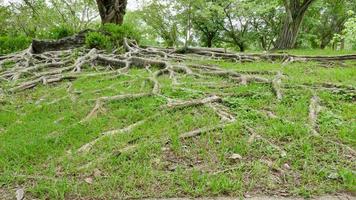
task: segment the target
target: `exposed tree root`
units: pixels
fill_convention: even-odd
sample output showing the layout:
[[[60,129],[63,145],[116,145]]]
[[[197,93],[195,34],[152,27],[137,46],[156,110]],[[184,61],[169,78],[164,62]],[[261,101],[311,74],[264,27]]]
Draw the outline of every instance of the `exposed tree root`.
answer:
[[[214,127],[207,127],[198,129],[190,132],[184,133],[179,136],[180,139],[186,139],[199,136],[202,134],[206,133],[207,132],[214,131],[220,129],[221,129],[227,126],[229,124],[221,124],[219,125],[218,125]]]
[[[58,40],[53,41],[49,40],[33,40],[32,45],[34,54],[35,53],[41,53],[50,51],[61,50],[71,49],[75,47],[80,47],[84,45],[86,33],[93,32],[93,30],[85,30],[73,36],[68,37]]]
[[[356,156],[356,151],[352,148],[349,146],[333,140],[325,138],[322,138],[328,142],[333,143],[333,144],[342,148],[346,150],[354,156]]]
[[[168,74],[174,85],[178,85],[178,74],[182,73],[188,75],[200,76],[204,75],[217,76],[233,80],[243,85],[253,82],[267,83],[272,84],[278,100],[282,99],[282,94],[279,85],[281,77],[280,72],[273,81],[255,75],[271,75],[275,72],[264,71],[266,72],[239,72],[222,69],[216,66],[199,65],[171,64],[171,57],[180,55],[183,61],[185,60],[184,55],[172,49],[166,49],[151,47],[139,47],[134,41],[125,40],[125,47],[128,52],[122,55],[108,54],[102,54],[105,52],[93,49],[83,54],[72,64],[68,66],[71,62],[71,55],[74,51],[68,47],[66,43],[72,39],[68,38],[58,41],[36,41],[25,51],[0,58],[0,65],[6,62],[12,62],[16,63],[14,67],[0,73],[1,80],[14,81],[18,80],[25,76],[25,81],[16,82],[14,87],[9,91],[16,92],[35,87],[40,84],[46,84],[55,83],[75,77],[70,74],[63,76],[64,72],[80,73],[86,65],[91,64],[109,66],[119,74],[127,72],[131,67],[149,68],[148,66],[158,67],[162,74]],[[237,59],[243,62],[248,61],[254,61],[262,59],[285,59],[287,55],[279,55],[253,54],[245,55],[228,53],[223,49],[189,48],[184,53],[192,53],[197,56],[212,56],[212,58],[233,59]],[[337,59],[353,59],[353,55],[347,56],[337,57]],[[323,57],[306,57],[307,59],[318,60],[325,58]],[[85,33],[72,37],[80,40]],[[328,60],[336,59],[335,57],[324,57]],[[51,51],[55,49],[63,49],[61,51]],[[153,80],[161,74],[158,74],[150,80]],[[59,48],[55,45],[64,45]],[[294,56],[288,56],[295,58],[301,58]],[[33,46],[36,46],[36,51]],[[156,89],[154,93],[158,92]]]
[[[276,150],[280,152],[281,157],[285,157],[287,154],[287,152],[280,147],[272,143],[272,142],[265,138],[255,132],[255,130],[247,126],[245,126],[245,127],[250,134],[251,134],[249,139],[248,142],[250,144],[251,144],[256,140],[260,140],[268,144]]]
[[[135,150],[137,147],[137,145],[131,145],[127,146],[118,150],[116,150],[112,153],[108,154],[102,154],[101,156],[94,160],[86,164],[79,167],[78,170],[79,171],[86,170],[94,166],[106,161],[108,159],[113,156],[117,156],[123,153],[126,153]],[[91,148],[89,148],[86,152],[90,151]],[[83,151],[84,154],[86,151]]]
[[[203,99],[199,99],[187,101],[178,101],[172,102],[164,106],[162,106],[162,109],[166,108],[169,109],[182,109],[188,107],[203,105],[210,103],[220,102],[223,100],[219,97],[214,95]]]
[[[304,84],[305,86],[310,87],[317,89],[321,89],[335,91],[342,91],[348,93],[356,93],[356,88],[352,86],[348,85],[342,85],[330,83],[315,83],[313,84]]]
[[[321,112],[320,100],[318,96],[314,95],[313,96],[310,101],[309,110],[309,125],[313,136],[320,137],[321,139],[334,144],[344,149],[345,149],[353,155],[355,156],[356,155],[356,151],[352,148],[346,145],[330,139],[324,137],[319,134],[318,125],[317,120],[318,122],[318,117],[320,110]]]
[[[127,52],[123,54],[108,53],[95,49],[88,50],[80,47],[83,45],[86,32],[58,41],[40,41],[34,40],[31,46],[25,51],[0,57],[0,82],[6,82],[11,87],[4,92],[20,92],[37,86],[57,83],[67,80],[71,80],[83,77],[103,76],[110,75],[118,76],[125,75],[131,69],[135,67],[147,70],[150,76],[145,80],[145,84],[149,82],[153,85],[149,92],[142,91],[135,94],[123,94],[112,96],[106,96],[95,99],[95,106],[81,122],[87,122],[98,114],[108,102],[139,99],[150,96],[163,97],[168,103],[158,108],[160,115],[163,111],[178,110],[198,106],[206,106],[214,110],[221,120],[221,123],[214,127],[205,127],[180,135],[181,140],[198,136],[207,132],[221,129],[236,121],[235,116],[230,113],[229,109],[221,104],[223,97],[228,96],[219,93],[209,96],[203,92],[183,87],[180,78],[187,76],[203,78],[210,76],[219,77],[227,80],[225,85],[217,85],[211,82],[205,86],[220,89],[253,83],[270,84],[278,101],[283,100],[283,93],[282,84],[283,74],[267,71],[231,71],[217,66],[200,64],[187,64],[194,59],[230,60],[238,62],[271,61],[280,60],[286,63],[311,61],[322,62],[329,62],[351,60],[356,60],[356,55],[335,56],[331,57],[323,56],[297,56],[282,54],[238,54],[221,49],[201,48],[190,48],[179,50],[154,47],[140,47],[136,42],[124,39],[124,47]],[[162,94],[159,78],[165,75],[169,77],[173,85],[190,93],[205,94],[206,98],[181,101],[172,99]],[[104,138],[122,133],[129,133],[157,115],[155,115],[126,127],[102,133],[99,137],[81,147],[77,152],[88,152],[98,142]],[[319,135],[317,121],[320,110],[319,99],[315,94],[311,100],[309,108],[309,124],[314,135]],[[249,144],[256,140],[261,140],[280,152],[281,156],[286,156],[286,151],[259,135],[253,129],[246,127],[251,135]],[[328,84],[314,86],[330,89],[336,89],[348,91],[356,91],[355,88]],[[333,143],[343,147],[354,154],[354,150],[347,146],[333,141]],[[97,72],[88,74],[84,73],[88,68]],[[275,76],[273,79],[265,78],[264,75]],[[13,67],[4,69],[4,65],[13,65]],[[77,58],[72,58],[75,52]],[[267,113],[267,116],[276,117]]]
[[[234,117],[231,113],[230,113],[228,108],[218,103],[211,103],[207,104],[207,106],[213,109],[217,114],[220,118],[222,122],[232,123],[232,122],[236,121],[235,115]]]
[[[282,80],[283,76],[281,72],[278,72],[276,76],[272,81],[272,87],[274,92],[276,96],[278,101],[281,101],[283,97],[282,88],[281,83],[282,85]]]
[[[321,109],[320,104],[320,100],[318,96],[314,95],[313,96],[310,101],[309,110],[309,124],[313,135],[319,135],[317,120],[318,120],[318,115]]]
[[[96,143],[109,136],[113,136],[122,133],[129,133],[135,128],[142,125],[149,120],[158,116],[160,112],[159,113],[150,117],[140,121],[125,128],[114,130],[108,131],[101,134],[101,136],[90,142],[82,146],[78,151],[84,153],[89,151]],[[173,102],[169,103],[165,106],[160,108],[165,108],[169,110],[179,109],[183,109],[189,107],[205,105],[208,105],[215,102],[220,102],[222,98],[215,96],[205,98],[196,100],[187,101]],[[101,107],[101,103],[107,101],[117,100],[121,100],[129,98],[140,98],[146,95],[152,95],[149,93],[141,93],[143,94],[129,95],[120,95],[112,97],[106,97],[98,98],[102,100],[97,100],[97,103],[93,110],[90,113],[82,122],[88,121],[91,117],[95,116],[98,111]],[[222,109],[218,111],[222,114],[219,115],[225,115],[222,117],[222,121],[228,121],[229,123],[234,122],[235,118]],[[210,128],[201,129],[191,132],[191,134],[199,134],[210,131],[218,129],[216,126],[214,129]],[[228,124],[223,124],[218,126],[220,127],[224,127]],[[217,110],[217,105],[209,105],[214,106]]]
[[[186,139],[199,136],[207,132],[214,131],[225,128],[228,125],[236,121],[236,119],[233,115],[229,113],[229,109],[220,104],[212,98],[210,99],[204,99],[200,102],[205,105],[213,109],[220,118],[222,123],[216,126],[212,127],[206,127],[191,131],[180,135],[180,139]],[[195,105],[193,104],[185,104],[188,105]]]
[[[128,94],[112,96],[107,96],[98,98],[94,107],[91,111],[81,122],[82,123],[89,121],[91,119],[96,116],[98,112],[102,109],[102,106],[106,103],[114,101],[118,101],[129,100],[137,99],[153,95],[150,93],[140,93],[138,94]]]
[[[96,143],[102,140],[107,137],[113,136],[118,134],[129,133],[134,129],[139,126],[145,123],[148,119],[145,119],[128,126],[124,128],[110,131],[102,133],[101,136],[100,136],[94,140],[88,143],[87,143],[80,148],[78,149],[78,153],[85,153],[89,152]]]

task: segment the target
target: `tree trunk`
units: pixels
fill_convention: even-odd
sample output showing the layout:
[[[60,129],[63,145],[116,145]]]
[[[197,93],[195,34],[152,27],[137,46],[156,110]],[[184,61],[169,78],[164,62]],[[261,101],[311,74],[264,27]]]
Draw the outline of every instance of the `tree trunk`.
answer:
[[[238,36],[235,35],[231,37],[233,37],[233,40],[236,46],[239,47],[240,52],[244,52],[245,50],[245,46],[244,42],[240,40]]]
[[[123,22],[125,13],[126,13],[127,0],[96,0],[98,7],[102,23],[102,24],[111,23],[121,25]]]
[[[185,49],[188,48],[190,40],[191,40],[191,36],[192,22],[192,12],[191,14],[192,9],[192,5],[191,1],[189,1],[188,12],[187,27],[186,34],[185,43],[184,45]]]
[[[290,49],[295,47],[295,45],[297,38],[299,30],[302,20],[303,17],[299,15],[297,19],[293,19],[293,21],[289,22],[289,20],[286,20],[283,26],[282,30],[278,39],[277,38],[276,48],[279,49]]]
[[[330,39],[327,43],[327,40],[324,38],[321,39],[320,49],[325,49],[328,44],[330,41]]]
[[[213,42],[214,36],[208,35],[206,37],[205,46],[209,48],[211,48],[213,44]]]
[[[239,43],[238,45],[240,49],[240,52],[244,52],[245,51],[245,47],[243,43]]]
[[[260,43],[263,50],[267,50],[267,45],[264,37],[262,35],[260,38]]]
[[[295,47],[296,42],[299,30],[303,20],[305,14],[307,9],[311,4],[314,0],[303,0],[301,3],[300,0],[285,0],[285,4],[286,12],[287,12],[283,27],[282,28],[276,43],[275,49],[290,49]]]
[[[344,50],[345,46],[345,39],[342,39],[341,42],[340,46],[340,50]]]

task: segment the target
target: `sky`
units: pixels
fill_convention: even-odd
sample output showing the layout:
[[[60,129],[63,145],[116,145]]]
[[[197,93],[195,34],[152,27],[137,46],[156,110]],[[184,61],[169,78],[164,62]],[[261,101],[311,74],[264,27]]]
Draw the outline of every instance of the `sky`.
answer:
[[[128,0],[128,10],[134,10],[138,9],[138,4],[139,6],[138,0]],[[10,2],[19,2],[22,0],[4,0],[5,5],[6,4]],[[1,0],[0,1],[1,3]]]

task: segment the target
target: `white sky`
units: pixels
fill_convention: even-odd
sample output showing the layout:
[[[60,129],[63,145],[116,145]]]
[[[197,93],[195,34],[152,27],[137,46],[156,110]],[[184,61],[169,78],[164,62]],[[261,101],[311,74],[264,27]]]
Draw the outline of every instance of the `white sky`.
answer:
[[[128,0],[128,10],[134,10],[138,9],[138,4],[139,6],[138,0]],[[9,2],[19,2],[22,0],[4,0],[3,2],[6,4]],[[0,1],[1,3],[1,0]]]

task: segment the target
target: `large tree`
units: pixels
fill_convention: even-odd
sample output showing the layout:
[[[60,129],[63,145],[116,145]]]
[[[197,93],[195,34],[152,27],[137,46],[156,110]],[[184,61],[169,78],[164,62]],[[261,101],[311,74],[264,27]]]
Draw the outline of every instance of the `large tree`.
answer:
[[[138,12],[141,16],[142,19],[148,26],[153,28],[152,33],[150,34],[155,34],[159,36],[159,40],[163,40],[165,46],[171,47],[178,46],[179,42],[179,33],[180,35],[179,26],[179,22],[175,2],[170,0],[152,0],[140,11]]]
[[[294,48],[300,27],[301,25],[306,12],[309,7],[315,0],[283,0],[285,9],[286,11],[286,15],[284,21],[284,25],[283,25],[276,43],[275,49],[287,49]]]
[[[124,16],[126,12],[127,2],[127,0],[96,0],[101,18],[103,24],[107,23],[122,24],[124,19]]]
[[[221,24],[224,24],[225,17],[220,5],[212,0],[201,0],[197,1],[194,1],[193,6],[193,13],[192,22],[195,28],[200,34],[200,39],[204,46],[208,47],[212,47],[214,42],[219,36],[223,29],[222,28]]]

